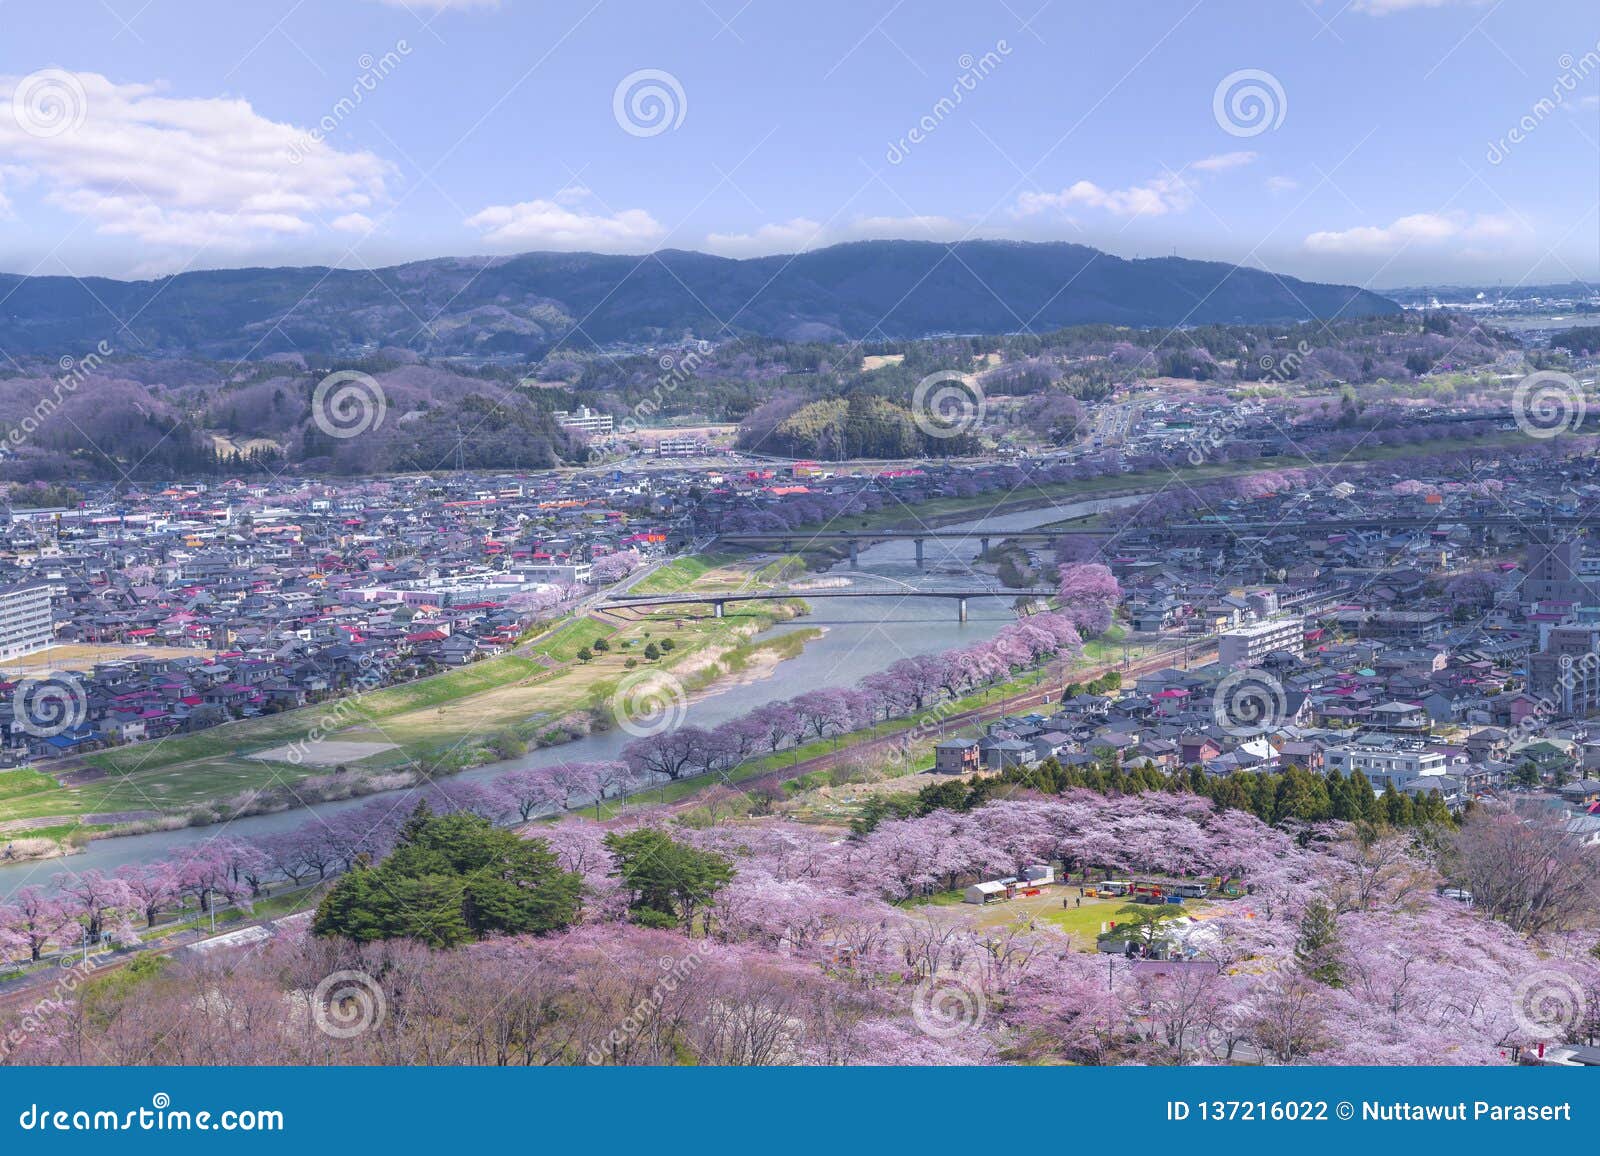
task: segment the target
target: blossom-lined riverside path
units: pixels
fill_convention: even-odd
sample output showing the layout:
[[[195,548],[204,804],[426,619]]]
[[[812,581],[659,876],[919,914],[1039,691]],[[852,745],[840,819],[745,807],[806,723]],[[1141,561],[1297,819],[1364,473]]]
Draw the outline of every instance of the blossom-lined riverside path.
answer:
[[[851,685],[903,658],[942,652],[990,638],[1016,617],[1005,599],[974,600],[966,622],[959,622],[939,600],[911,599],[887,592],[882,597],[818,600],[811,615],[774,626],[758,637],[767,639],[785,631],[823,626],[825,633],[778,667],[781,677],[733,683],[700,695],[686,708],[685,724],[711,727],[744,715],[761,705],[811,690]],[[329,819],[385,795],[379,794],[238,819],[227,823],[97,840],[79,853],[62,858],[0,864],[0,901],[19,887],[45,884],[59,872],[110,871],[123,864],[153,862],[220,836],[249,839],[289,830],[318,818]],[[945,585],[970,562],[971,546],[964,542],[929,543],[925,559],[929,573],[919,574],[913,543],[896,539],[861,551],[861,568],[911,584]],[[616,760],[633,737],[619,728],[449,776],[440,782],[486,782],[508,771],[566,763]],[[1027,529],[1143,502],[1149,495],[1127,495],[1032,509],[941,527],[952,531],[980,524],[991,530]],[[816,768],[804,763],[774,774],[783,779]],[[1022,704],[1013,700],[983,708],[1004,713]],[[847,564],[833,568],[834,575],[849,576]],[[1035,704],[1043,690],[1025,695]],[[962,725],[951,719],[945,728]]]

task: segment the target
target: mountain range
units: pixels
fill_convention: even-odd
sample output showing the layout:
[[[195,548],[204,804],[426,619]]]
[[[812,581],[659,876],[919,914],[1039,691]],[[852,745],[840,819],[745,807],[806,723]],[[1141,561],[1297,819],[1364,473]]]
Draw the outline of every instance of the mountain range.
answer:
[[[1102,323],[1136,327],[1275,322],[1398,313],[1399,304],[1356,287],[1308,282],[1254,269],[1173,257],[1129,260],[1076,244],[970,241],[953,244],[888,240],[843,244],[800,254],[734,259],[674,249],[641,256],[538,252],[514,256],[432,259],[372,270],[316,267],[256,268],[187,272],[152,280],[0,275],[0,346],[14,356],[66,357],[106,339],[117,355],[241,359],[293,353],[351,356],[397,346],[425,355],[497,358],[537,357],[568,337],[581,349],[755,334],[789,340],[912,338],[941,333],[1041,332],[1068,325]]]

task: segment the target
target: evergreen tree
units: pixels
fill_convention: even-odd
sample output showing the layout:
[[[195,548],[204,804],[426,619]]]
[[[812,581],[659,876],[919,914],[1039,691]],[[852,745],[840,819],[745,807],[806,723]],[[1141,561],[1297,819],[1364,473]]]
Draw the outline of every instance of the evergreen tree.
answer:
[[[1299,967],[1310,978],[1331,987],[1343,987],[1343,977],[1337,956],[1338,944],[1337,918],[1333,908],[1319,900],[1313,900],[1307,904],[1302,914],[1295,954]]]

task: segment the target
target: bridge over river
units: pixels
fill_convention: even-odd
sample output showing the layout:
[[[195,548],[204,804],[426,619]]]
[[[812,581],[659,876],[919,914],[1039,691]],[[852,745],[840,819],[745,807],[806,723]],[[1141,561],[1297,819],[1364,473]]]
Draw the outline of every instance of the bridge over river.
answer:
[[[711,604],[716,618],[722,618],[727,603],[757,601],[881,598],[944,599],[956,602],[958,622],[967,622],[967,604],[970,599],[997,598],[1053,597],[1057,592],[1052,588],[1010,588],[971,585],[956,587],[921,587],[898,582],[894,587],[874,589],[851,588],[791,589],[773,589],[685,594],[617,595],[600,604],[600,609],[613,609],[692,604]]]
[[[1520,529],[1532,532],[1600,528],[1600,510],[1579,515],[1457,514],[1442,510],[1430,515],[1398,516],[1390,512],[1325,519],[1305,519],[1292,514],[1278,520],[1232,521],[1222,519],[1151,527],[1167,537],[1198,539],[1289,533],[1305,536],[1371,529],[1390,531],[1463,527],[1471,529]],[[1069,535],[1109,536],[1116,531],[1104,527],[1066,526],[1055,528],[1010,529],[981,526],[958,529],[877,530],[823,530],[812,533],[787,531],[735,532],[717,535],[715,543],[792,552],[820,545],[847,544],[852,567],[858,565],[860,548],[871,543],[908,540],[914,543],[917,568],[925,569],[924,544],[928,541],[977,541],[980,557],[987,554],[992,541],[1049,542]]]

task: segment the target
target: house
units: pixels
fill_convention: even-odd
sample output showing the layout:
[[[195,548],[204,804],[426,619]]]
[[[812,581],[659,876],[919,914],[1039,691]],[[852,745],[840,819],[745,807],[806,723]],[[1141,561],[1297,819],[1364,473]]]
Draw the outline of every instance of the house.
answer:
[[[1019,739],[999,739],[987,736],[979,741],[983,751],[985,765],[990,768],[1001,770],[1012,767],[1029,767],[1038,761],[1031,742]]]
[[[1369,713],[1371,725],[1382,730],[1394,732],[1412,732],[1425,731],[1429,729],[1427,714],[1420,705],[1391,701],[1373,707]]]
[[[1586,778],[1558,787],[1558,793],[1564,802],[1573,807],[1587,811],[1600,802],[1600,781]]]
[[[942,774],[965,774],[981,770],[983,763],[978,740],[958,738],[942,740],[935,745],[934,772]]]
[[[1219,757],[1223,752],[1222,748],[1216,740],[1204,735],[1184,735],[1179,740],[1179,759],[1183,766],[1203,765]]]

